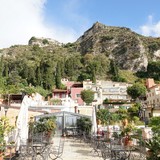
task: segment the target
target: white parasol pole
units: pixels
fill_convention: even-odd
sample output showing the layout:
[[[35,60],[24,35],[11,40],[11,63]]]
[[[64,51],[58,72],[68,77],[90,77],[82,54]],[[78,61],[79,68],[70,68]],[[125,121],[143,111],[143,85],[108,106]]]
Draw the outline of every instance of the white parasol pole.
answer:
[[[94,105],[92,108],[92,134],[96,135],[97,133],[97,127],[96,114],[96,109]]]

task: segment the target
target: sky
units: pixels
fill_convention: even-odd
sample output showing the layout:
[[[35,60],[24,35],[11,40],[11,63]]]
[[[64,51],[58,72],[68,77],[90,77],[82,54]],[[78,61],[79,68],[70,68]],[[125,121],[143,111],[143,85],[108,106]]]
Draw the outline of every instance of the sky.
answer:
[[[113,26],[126,27],[140,34],[147,36],[160,37],[160,0],[0,0],[0,48],[7,48],[14,45],[27,45],[29,40],[32,36],[39,37],[51,38],[58,41],[63,43],[74,42],[87,30],[97,21],[108,26]]]

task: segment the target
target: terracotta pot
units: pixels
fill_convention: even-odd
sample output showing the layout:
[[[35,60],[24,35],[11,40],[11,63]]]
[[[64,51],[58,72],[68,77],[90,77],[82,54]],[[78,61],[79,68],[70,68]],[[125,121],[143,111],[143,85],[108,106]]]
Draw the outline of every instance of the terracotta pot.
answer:
[[[46,135],[49,139],[50,138],[52,133],[53,132],[47,132]]]
[[[3,160],[3,152],[0,151],[0,160]]]
[[[127,146],[132,146],[133,144],[132,140],[128,139],[128,137],[126,137],[124,141],[124,145]]]
[[[50,141],[50,140],[52,133],[53,132],[46,132],[45,136],[46,134],[46,141]]]
[[[122,122],[124,127],[128,125],[128,119],[124,119]]]
[[[151,150],[148,150],[147,153],[147,157],[151,157],[153,153]]]
[[[97,125],[101,125],[101,121],[99,119],[95,120],[97,121]]]

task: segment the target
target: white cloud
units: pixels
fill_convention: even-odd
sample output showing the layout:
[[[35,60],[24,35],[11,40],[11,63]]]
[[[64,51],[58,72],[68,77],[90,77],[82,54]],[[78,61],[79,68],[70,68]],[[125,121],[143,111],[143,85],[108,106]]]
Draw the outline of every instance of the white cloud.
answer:
[[[68,16],[68,20],[69,18],[74,24],[78,26],[79,30],[79,32],[81,35],[83,31],[84,32],[87,28],[88,30],[88,28],[90,24],[89,19],[86,17],[82,16],[83,8],[82,10],[81,6],[85,6],[85,3],[88,1],[84,0],[68,0],[67,3],[64,4],[64,11],[67,18]],[[79,25],[82,24],[81,26]]]
[[[52,26],[47,25],[44,18],[45,18],[44,15],[43,11],[44,11],[45,4],[48,0],[1,0],[0,11],[0,30],[1,34],[0,35],[0,48],[8,47],[12,45],[19,44],[27,44],[29,39],[33,36],[41,37],[45,37],[52,38],[61,42],[70,42],[75,40],[77,35],[76,36],[76,32],[73,29],[69,28],[62,27],[55,24]]]
[[[146,36],[150,36],[159,37],[160,35],[160,21],[156,22],[153,22],[153,17],[154,16],[150,15],[148,17],[148,22],[144,25],[140,27],[141,33]]]

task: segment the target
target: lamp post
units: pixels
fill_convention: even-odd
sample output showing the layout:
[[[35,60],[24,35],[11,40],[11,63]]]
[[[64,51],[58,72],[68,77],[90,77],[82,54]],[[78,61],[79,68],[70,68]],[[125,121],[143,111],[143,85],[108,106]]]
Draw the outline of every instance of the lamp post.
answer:
[[[146,126],[146,118],[145,114],[146,110],[147,109],[143,108],[143,120],[145,124],[145,128]]]
[[[5,106],[4,109],[5,113],[5,117],[6,117],[7,113],[9,107],[7,106]]]
[[[110,136],[110,131],[109,127],[110,123],[110,112],[108,114],[108,118],[107,129],[107,133],[108,133],[107,137],[109,140]]]

